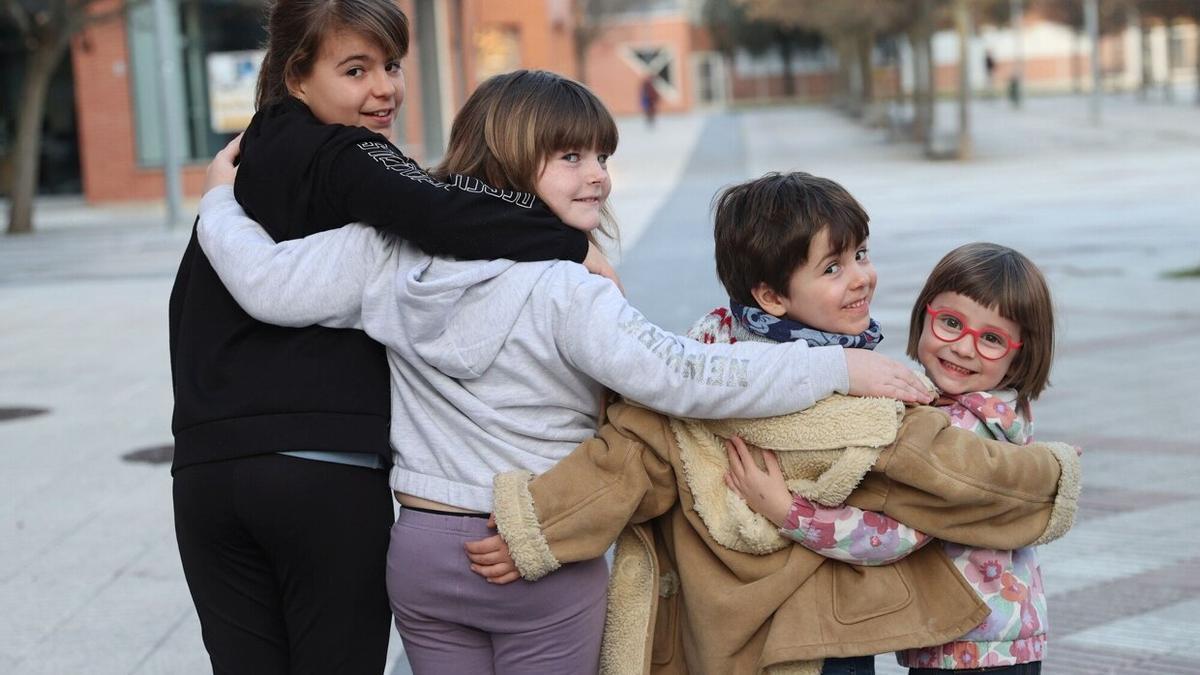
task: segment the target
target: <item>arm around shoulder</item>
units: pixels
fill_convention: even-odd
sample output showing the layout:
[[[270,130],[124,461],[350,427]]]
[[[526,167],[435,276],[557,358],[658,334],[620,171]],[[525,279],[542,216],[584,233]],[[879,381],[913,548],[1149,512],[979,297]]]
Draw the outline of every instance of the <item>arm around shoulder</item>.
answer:
[[[318,324],[338,328],[359,328],[362,298],[368,278],[389,244],[368,228],[351,225],[297,240],[276,243],[259,224],[248,217],[236,200],[231,186],[221,186],[208,191],[201,200],[197,234],[201,247],[226,288],[242,308],[255,319],[276,325],[298,327]]]
[[[388,142],[365,135],[341,146],[325,172],[329,179],[327,191],[347,221],[362,222],[408,240],[427,253],[470,259],[507,259],[530,261],[561,259],[582,263],[589,247],[585,233],[562,223],[534,194],[497,189],[473,177],[454,175],[443,181],[432,176]]]
[[[674,416],[707,419],[768,417],[803,410],[846,384],[845,351],[839,347],[811,347],[801,342],[770,344],[743,341],[735,344],[706,344],[666,331],[650,322],[623,297],[615,285],[585,273],[582,268],[560,270],[549,286],[556,340],[569,363],[619,394]]]

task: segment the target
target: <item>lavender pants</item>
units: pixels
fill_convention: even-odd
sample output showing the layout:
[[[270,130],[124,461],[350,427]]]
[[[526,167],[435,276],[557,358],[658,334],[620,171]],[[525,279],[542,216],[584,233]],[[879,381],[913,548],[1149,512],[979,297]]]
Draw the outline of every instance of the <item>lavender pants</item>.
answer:
[[[490,584],[471,571],[463,544],[495,534],[481,517],[440,515],[403,509],[392,529],[387,568],[387,586],[393,614],[414,674],[474,673],[503,675],[522,674],[580,674],[597,672],[606,605],[607,566],[603,558],[566,565],[535,583],[520,580],[504,585]]]

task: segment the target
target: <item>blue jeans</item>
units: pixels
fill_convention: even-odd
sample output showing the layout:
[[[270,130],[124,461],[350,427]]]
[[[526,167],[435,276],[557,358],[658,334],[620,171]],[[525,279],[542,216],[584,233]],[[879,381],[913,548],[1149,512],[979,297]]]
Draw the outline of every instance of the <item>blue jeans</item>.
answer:
[[[820,675],[874,675],[874,656],[860,656],[845,658],[830,658],[825,660]]]
[[[984,673],[988,675],[1041,675],[1041,661],[1036,661],[1017,665],[972,669],[950,670],[920,668],[916,669],[909,669],[909,675],[946,675],[950,673],[957,675],[964,673]]]

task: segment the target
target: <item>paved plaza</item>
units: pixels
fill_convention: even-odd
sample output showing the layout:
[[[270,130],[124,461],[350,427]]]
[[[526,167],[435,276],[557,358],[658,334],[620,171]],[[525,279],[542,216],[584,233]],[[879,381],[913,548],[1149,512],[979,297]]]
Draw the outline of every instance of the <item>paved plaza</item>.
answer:
[[[622,143],[612,162],[615,208],[623,233],[619,270],[632,300],[652,320],[677,332],[723,299],[713,271],[710,200],[720,186],[771,170],[804,170],[836,179],[859,197],[872,217],[871,253],[881,276],[873,312],[886,332],[881,351],[902,358],[909,305],[934,262],[951,247],[987,239],[1020,248],[1045,270],[1056,298],[1060,330],[1051,388],[1035,406],[1038,437],[1083,445],[1086,484],[1075,530],[1041,551],[1052,621],[1047,673],[1198,673],[1200,586],[1200,432],[1192,409],[1200,368],[1200,278],[1169,279],[1168,272],[1200,265],[1200,107],[1147,105],[1116,97],[1106,100],[1102,126],[1090,126],[1085,98],[1034,99],[1019,113],[997,100],[975,104],[976,157],[969,162],[927,161],[913,144],[890,141],[888,130],[864,128],[823,107],[773,107],[662,117],[653,131],[636,119],[622,120]],[[196,674],[210,672],[172,536],[169,465],[154,461],[171,441],[166,306],[172,279],[191,227],[164,228],[160,206],[88,207],[74,199],[42,202],[36,235],[0,238],[0,409],[29,413],[0,423],[0,674]],[[408,672],[397,640],[393,640],[392,672]],[[878,673],[903,673],[885,656],[877,659]],[[954,110],[938,110],[948,136]]]

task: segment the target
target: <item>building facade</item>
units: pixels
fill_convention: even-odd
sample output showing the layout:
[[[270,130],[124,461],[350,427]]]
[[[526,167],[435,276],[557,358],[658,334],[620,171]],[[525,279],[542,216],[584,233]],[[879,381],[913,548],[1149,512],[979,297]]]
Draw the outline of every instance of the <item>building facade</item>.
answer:
[[[613,4],[625,10],[590,18],[576,0],[396,0],[408,15],[413,38],[404,64],[408,94],[397,121],[397,145],[425,165],[440,159],[455,111],[481,80],[517,68],[543,68],[584,80],[617,115],[639,113],[639,87],[647,80],[658,90],[659,112],[672,113],[736,102],[758,102],[786,98],[820,102],[837,93],[838,62],[832,49],[796,53],[787,65],[778,53],[719,53],[702,21],[704,0],[639,0]],[[264,37],[262,0],[171,0],[169,23],[177,28],[178,52],[166,79],[157,49],[152,2],[134,4],[124,17],[89,27],[73,41],[69,60],[55,77],[44,133],[42,192],[80,192],[91,202],[162,199],[164,192],[162,82],[169,82],[167,96],[182,103],[183,177],[185,195],[198,195],[208,159],[245,125],[253,111],[253,85]],[[1088,89],[1091,46],[1074,31],[1027,12],[1021,28],[979,26],[971,36],[971,81],[979,92],[999,92],[1016,70],[1020,53],[1026,91],[1034,93]],[[1102,38],[1101,63],[1105,86],[1115,90],[1135,90],[1145,78],[1166,85],[1195,82],[1200,35],[1195,23],[1149,24],[1144,32],[1131,28]],[[912,88],[911,50],[903,39],[880,42],[873,54],[876,98],[904,97]],[[5,155],[14,121],[8,118],[18,65],[19,49],[0,67],[0,195],[5,184]],[[940,91],[952,92],[958,83],[957,36],[947,29],[934,36],[935,77]],[[122,0],[106,0],[95,11],[111,10]],[[990,76],[985,67],[985,53],[993,58]]]

